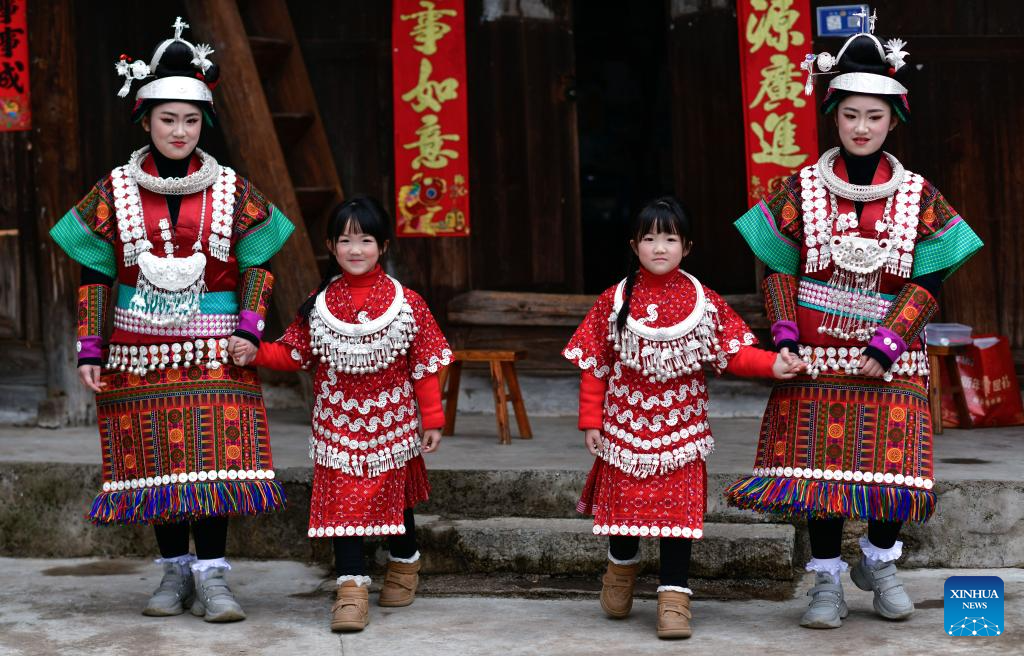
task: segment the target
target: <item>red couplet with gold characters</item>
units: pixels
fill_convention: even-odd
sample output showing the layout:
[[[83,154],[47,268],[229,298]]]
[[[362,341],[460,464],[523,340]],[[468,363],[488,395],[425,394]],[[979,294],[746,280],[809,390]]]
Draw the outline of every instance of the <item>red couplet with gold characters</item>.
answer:
[[[27,0],[0,0],[0,131],[12,131],[29,130],[31,126],[29,70],[28,33],[26,16],[27,8]]]
[[[804,95],[805,71],[800,66],[812,48],[810,0],[738,0],[737,5],[747,171],[748,206],[752,206],[783,180],[801,167],[813,164],[817,157],[817,110],[813,95]]]
[[[463,0],[393,0],[392,39],[396,216],[398,237],[469,236],[469,185],[465,28]]]

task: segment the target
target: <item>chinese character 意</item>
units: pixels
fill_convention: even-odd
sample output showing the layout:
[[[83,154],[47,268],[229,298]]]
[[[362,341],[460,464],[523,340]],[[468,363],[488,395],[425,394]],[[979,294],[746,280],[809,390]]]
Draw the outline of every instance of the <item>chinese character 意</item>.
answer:
[[[436,9],[435,3],[428,0],[421,0],[420,5],[424,10],[410,14],[401,15],[401,20],[416,20],[416,26],[410,31],[410,35],[417,44],[414,49],[426,55],[434,55],[437,51],[437,42],[453,29],[441,21],[443,17],[457,16],[457,11],[450,9]]]
[[[20,28],[3,27],[0,31],[0,56],[7,58],[11,57],[14,49],[19,45],[20,41],[19,35],[24,35],[24,30]]]
[[[791,100],[795,107],[802,107],[807,103],[801,96],[802,84],[798,81],[801,75],[794,64],[783,54],[773,54],[771,58],[771,64],[761,70],[762,77],[759,92],[749,106],[754,107],[767,97],[763,106],[765,110],[773,110],[782,100]]]
[[[750,123],[750,128],[757,137],[762,151],[752,154],[752,158],[755,163],[771,163],[790,168],[794,168],[801,165],[807,158],[807,153],[800,153],[800,148],[795,139],[796,126],[793,122],[794,112],[788,112],[778,115],[773,112],[767,115],[763,126],[756,122]]]
[[[784,51],[789,48],[790,42],[795,46],[801,46],[805,40],[803,33],[792,29],[799,17],[799,12],[790,8],[793,0],[751,0],[751,8],[765,12],[759,15],[752,13],[748,18],[745,34],[747,40],[751,47],[749,52],[754,53],[766,44],[779,51]]]
[[[12,15],[18,11],[18,3],[14,0],[0,0],[0,24],[9,25],[12,21]]]
[[[4,62],[0,71],[0,89],[13,89],[19,93],[24,93],[24,88],[21,82],[20,73],[24,72],[25,68],[23,62],[18,61],[13,65],[9,62]]]
[[[434,112],[439,112],[443,102],[456,98],[459,82],[453,76],[436,82],[429,79],[432,73],[432,65],[428,59],[423,58],[420,65],[419,78],[417,85],[401,96],[402,100],[411,103],[413,110],[417,112],[421,112],[428,109]]]
[[[415,130],[419,140],[402,145],[404,149],[417,149],[420,153],[412,160],[412,167],[418,170],[423,166],[433,169],[444,168],[448,163],[450,158],[458,158],[458,151],[444,148],[446,141],[459,141],[461,136],[454,134],[443,134],[437,116],[432,114],[428,114],[421,117],[421,127]]]

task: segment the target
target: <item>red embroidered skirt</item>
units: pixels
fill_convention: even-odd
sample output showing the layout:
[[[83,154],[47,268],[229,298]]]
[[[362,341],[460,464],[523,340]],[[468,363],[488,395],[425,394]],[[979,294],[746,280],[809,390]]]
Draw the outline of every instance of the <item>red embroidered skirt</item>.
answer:
[[[339,470],[315,464],[310,506],[309,537],[324,537],[405,534],[403,512],[428,499],[430,489],[423,457],[418,455],[401,468],[390,470],[376,477],[359,477],[346,474]]]
[[[700,538],[703,534],[703,524],[706,507],[706,463],[700,458],[666,474],[657,474],[642,478],[629,475],[597,458],[587,480],[577,506],[577,511],[594,517],[593,533],[600,535],[625,535],[645,537],[671,537]]]

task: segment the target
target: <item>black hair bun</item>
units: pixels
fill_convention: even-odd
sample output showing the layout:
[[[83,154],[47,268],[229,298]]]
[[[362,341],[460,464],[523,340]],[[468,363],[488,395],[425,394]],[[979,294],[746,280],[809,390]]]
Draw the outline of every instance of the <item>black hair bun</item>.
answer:
[[[220,77],[220,67],[216,64],[211,64],[204,73],[191,62],[195,57],[193,50],[183,42],[175,41],[167,46],[155,70],[152,72],[156,78],[160,78],[176,76],[187,77],[197,77],[211,87],[215,86]]]

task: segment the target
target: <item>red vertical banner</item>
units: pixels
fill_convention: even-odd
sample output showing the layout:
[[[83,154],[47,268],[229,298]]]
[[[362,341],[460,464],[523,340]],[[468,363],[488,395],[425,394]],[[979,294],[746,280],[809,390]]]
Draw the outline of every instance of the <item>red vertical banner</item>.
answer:
[[[392,41],[396,215],[398,237],[452,237],[469,235],[469,182],[464,0],[393,0]]]
[[[812,48],[810,0],[737,0],[737,6],[747,171],[748,205],[753,205],[796,170],[814,162],[817,156],[817,109],[814,95],[805,96],[803,91],[806,72],[799,67]]]
[[[0,131],[17,131],[31,129],[31,122],[29,80],[29,62],[27,16],[27,0],[0,0]]]

